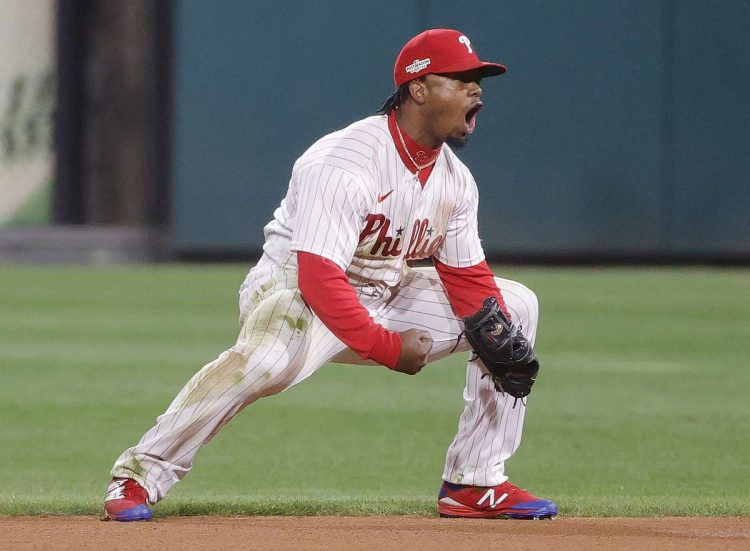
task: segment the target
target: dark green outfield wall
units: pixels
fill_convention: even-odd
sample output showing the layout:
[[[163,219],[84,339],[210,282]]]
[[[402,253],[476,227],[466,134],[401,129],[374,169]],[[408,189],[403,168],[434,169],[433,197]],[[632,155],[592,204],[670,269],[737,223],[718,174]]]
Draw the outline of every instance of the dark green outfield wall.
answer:
[[[348,2],[344,1],[270,2],[177,0],[175,14],[175,92],[173,190],[174,247],[183,252],[254,252],[263,244],[262,229],[285,192],[292,163],[318,137],[372,112],[392,88],[392,64],[403,42],[427,27],[455,27],[467,33],[482,57],[508,64],[508,74],[484,82],[485,107],[469,146],[459,153],[475,174],[481,193],[481,230],[488,253],[502,255],[659,254],[750,257],[750,3],[746,0],[518,0],[499,2],[411,1]]]

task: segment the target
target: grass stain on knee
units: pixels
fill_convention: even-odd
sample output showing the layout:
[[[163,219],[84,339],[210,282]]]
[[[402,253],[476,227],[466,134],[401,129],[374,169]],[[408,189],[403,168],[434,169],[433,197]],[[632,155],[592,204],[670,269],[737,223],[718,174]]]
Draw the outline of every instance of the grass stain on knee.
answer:
[[[183,407],[191,406],[206,400],[211,396],[221,395],[230,387],[241,381],[245,374],[243,368],[247,360],[246,355],[239,351],[231,349],[221,354],[217,359],[205,366],[191,378],[186,387],[178,396]]]
[[[304,332],[308,325],[308,323],[306,319],[302,317],[296,319],[293,317],[286,314],[283,318],[285,322],[286,322],[290,329],[297,331]]]

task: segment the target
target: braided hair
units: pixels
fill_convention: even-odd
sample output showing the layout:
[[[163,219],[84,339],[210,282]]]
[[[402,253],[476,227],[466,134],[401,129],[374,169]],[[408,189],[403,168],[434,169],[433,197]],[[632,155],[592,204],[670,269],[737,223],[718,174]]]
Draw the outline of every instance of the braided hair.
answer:
[[[382,115],[387,115],[393,110],[401,107],[406,99],[410,97],[409,85],[412,81],[404,83],[382,102],[376,113]],[[419,77],[413,80],[423,80],[424,77]]]

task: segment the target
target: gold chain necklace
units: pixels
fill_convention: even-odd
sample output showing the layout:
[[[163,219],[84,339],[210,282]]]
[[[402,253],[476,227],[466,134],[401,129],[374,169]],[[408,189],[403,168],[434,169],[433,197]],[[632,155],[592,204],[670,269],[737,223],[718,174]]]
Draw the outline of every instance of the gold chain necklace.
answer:
[[[398,124],[394,116],[394,122],[403,148],[410,161],[411,161],[416,169],[415,176],[418,178],[420,171],[425,169],[429,167],[435,163],[437,159],[437,154],[431,161],[421,167],[415,160],[410,153],[405,143],[402,133]]]

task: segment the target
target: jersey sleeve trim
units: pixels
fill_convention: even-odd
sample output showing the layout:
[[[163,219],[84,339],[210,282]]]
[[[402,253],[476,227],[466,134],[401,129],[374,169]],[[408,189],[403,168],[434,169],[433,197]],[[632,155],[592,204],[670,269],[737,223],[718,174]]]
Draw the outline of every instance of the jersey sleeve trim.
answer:
[[[473,267],[485,261],[486,259],[485,255],[483,252],[480,254],[465,260],[457,260],[448,258],[441,254],[436,255],[435,258],[445,265],[456,268],[468,268]]]
[[[300,252],[313,254],[326,259],[334,263],[345,271],[350,264],[350,260],[345,259],[333,251],[309,246],[301,246],[294,242],[292,242],[290,250],[297,253]]]

